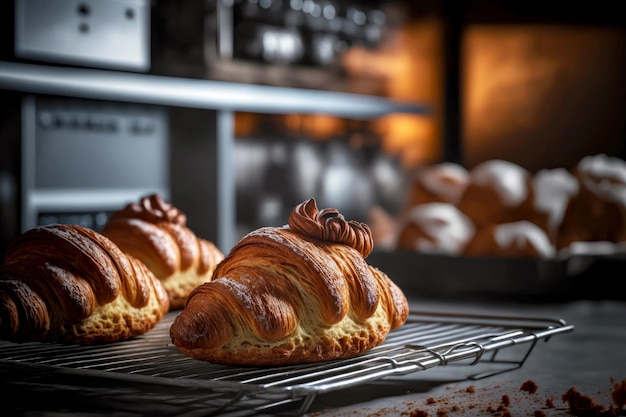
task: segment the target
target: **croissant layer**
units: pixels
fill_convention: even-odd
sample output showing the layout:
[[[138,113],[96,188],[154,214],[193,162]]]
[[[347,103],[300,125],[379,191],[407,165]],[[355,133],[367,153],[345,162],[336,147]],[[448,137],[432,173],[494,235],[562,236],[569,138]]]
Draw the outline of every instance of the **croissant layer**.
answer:
[[[190,292],[197,286],[210,280],[216,265],[225,257],[214,243],[196,236],[186,225],[186,216],[174,206],[165,202],[159,195],[155,194],[141,199],[139,203],[133,203],[113,214],[101,233],[115,242],[120,249],[142,261],[162,283],[168,293],[171,310],[177,310],[182,308]]]
[[[58,224],[38,227],[25,232],[12,241],[5,254],[4,262],[0,267],[0,338],[14,341],[35,341],[88,344],[123,340],[147,332],[162,318],[169,308],[169,299],[162,285],[146,266],[134,257],[124,254],[112,241],[95,231],[76,225]]]
[[[183,352],[195,358],[222,364],[262,366],[314,362],[357,355],[382,343],[390,331],[402,325],[408,316],[408,302],[400,288],[382,271],[367,264],[365,258],[372,249],[371,233],[365,224],[345,221],[334,209],[318,212],[314,199],[295,207],[287,226],[261,228],[246,235],[216,268],[212,281],[201,285],[190,294],[187,303],[170,328],[171,341]]]

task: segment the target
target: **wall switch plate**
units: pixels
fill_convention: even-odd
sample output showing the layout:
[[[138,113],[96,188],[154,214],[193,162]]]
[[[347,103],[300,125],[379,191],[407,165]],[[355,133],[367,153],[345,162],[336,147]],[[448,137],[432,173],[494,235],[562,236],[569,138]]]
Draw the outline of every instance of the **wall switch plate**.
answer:
[[[150,0],[16,0],[15,17],[15,55],[21,58],[109,69],[118,69],[138,71],[148,71],[150,66]]]

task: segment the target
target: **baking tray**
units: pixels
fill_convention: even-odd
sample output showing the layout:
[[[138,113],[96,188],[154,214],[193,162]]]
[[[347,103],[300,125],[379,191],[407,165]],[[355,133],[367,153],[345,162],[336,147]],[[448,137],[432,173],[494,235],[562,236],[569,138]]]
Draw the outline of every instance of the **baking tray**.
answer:
[[[0,341],[0,385],[5,396],[3,407],[10,407],[10,398],[24,398],[23,392],[35,392],[40,399],[37,404],[54,402],[66,395],[72,398],[71,404],[61,403],[58,407],[79,412],[96,409],[127,413],[141,406],[141,414],[198,416],[217,415],[237,416],[252,415],[303,415],[320,394],[356,387],[393,376],[404,376],[438,367],[460,366],[467,370],[467,378],[479,378],[520,368],[538,342],[573,330],[574,326],[560,319],[447,314],[411,311],[405,325],[391,332],[383,344],[357,357],[311,364],[276,367],[228,367],[201,361],[185,356],[171,342],[168,330],[177,313],[171,312],[149,332],[131,340],[108,345],[84,346]],[[477,364],[489,365],[480,373],[474,373]]]
[[[621,279],[621,273],[626,265],[626,243],[617,245],[606,245],[602,242],[591,242],[585,245],[577,245],[570,251],[561,251],[556,257],[547,259],[489,256],[474,257],[419,253],[405,250],[385,251],[374,251],[367,258],[368,263],[381,269],[397,283],[410,298],[427,299],[476,300],[518,301],[529,302],[564,301],[584,299],[603,299],[626,300],[626,293],[615,290],[615,281]]]

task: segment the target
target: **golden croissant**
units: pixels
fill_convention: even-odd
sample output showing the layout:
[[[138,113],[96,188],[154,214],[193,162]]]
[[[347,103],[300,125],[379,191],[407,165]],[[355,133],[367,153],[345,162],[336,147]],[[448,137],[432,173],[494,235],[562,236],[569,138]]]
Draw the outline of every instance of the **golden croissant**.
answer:
[[[318,210],[313,198],[293,208],[287,225],[280,227],[264,227],[250,233],[240,240],[215,270],[212,281],[197,287],[190,295],[185,307],[178,315],[170,328],[171,340],[182,352],[195,358],[221,364],[262,366],[313,362],[355,356],[382,343],[390,331],[404,324],[408,315],[408,302],[403,292],[384,272],[367,264],[365,260],[374,247],[370,228],[365,224],[347,220],[335,209]]]
[[[140,199],[140,203],[133,203],[114,213],[101,232],[118,245],[123,251],[132,255],[142,261],[156,276],[161,281],[167,292],[170,299],[170,310],[176,310],[182,308],[189,293],[197,286],[210,280],[215,267],[224,257],[223,253],[210,241],[197,237],[194,232],[187,227],[185,214],[172,205],[165,202],[157,193]]]
[[[164,317],[169,307],[167,294],[161,284],[145,265],[136,259],[123,253],[113,242],[97,232],[80,226],[59,224],[37,227],[27,231],[14,239],[6,250],[4,263],[0,267],[0,338],[20,342],[32,341],[85,344],[115,342],[145,333]]]

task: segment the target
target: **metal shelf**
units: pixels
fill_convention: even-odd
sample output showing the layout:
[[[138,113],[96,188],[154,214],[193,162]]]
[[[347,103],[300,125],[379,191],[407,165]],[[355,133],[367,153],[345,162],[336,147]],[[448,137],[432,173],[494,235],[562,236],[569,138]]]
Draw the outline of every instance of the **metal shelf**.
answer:
[[[429,106],[397,102],[381,97],[328,91],[255,85],[240,83],[152,75],[104,70],[51,66],[0,61],[0,88],[36,94],[47,94],[83,98],[206,109],[274,114],[299,113],[303,114],[320,113],[355,119],[369,119],[395,113],[429,114]]]
[[[0,369],[6,389],[42,391],[69,390],[73,398],[86,397],[90,408],[102,407],[110,411],[123,411],[128,404],[140,405],[143,410],[154,415],[212,415],[216,414],[234,416],[269,414],[299,415],[308,411],[318,395],[359,386],[389,377],[408,375],[433,368],[455,365],[469,369],[467,378],[478,379],[521,367],[539,340],[547,341],[550,337],[572,331],[575,327],[562,320],[537,318],[481,316],[477,315],[435,314],[424,312],[412,312],[404,326],[391,332],[383,344],[358,357],[317,363],[278,367],[226,367],[184,356],[171,342],[168,331],[176,313],[171,312],[149,332],[133,340],[106,345],[88,346],[0,342]]]
[[[216,244],[223,252],[228,252],[238,239],[236,235],[236,211],[235,180],[232,168],[235,159],[234,112],[248,112],[266,114],[324,114],[358,120],[372,119],[395,113],[418,114],[428,115],[432,112],[429,106],[411,103],[396,102],[382,97],[327,91],[279,87],[154,75],[107,70],[57,66],[4,61],[0,61],[0,90],[10,90],[30,94],[42,94],[78,98],[212,110],[216,111],[216,129],[215,138],[217,146],[216,164],[217,168],[216,191],[217,199]]]

